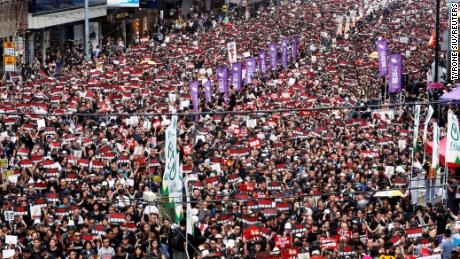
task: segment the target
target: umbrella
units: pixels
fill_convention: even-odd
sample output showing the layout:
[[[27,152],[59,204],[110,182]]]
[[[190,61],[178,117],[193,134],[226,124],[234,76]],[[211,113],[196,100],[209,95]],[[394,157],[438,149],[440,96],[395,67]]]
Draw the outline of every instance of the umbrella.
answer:
[[[401,191],[397,190],[390,190],[388,191],[380,191],[378,192],[373,196],[378,197],[401,197],[402,195]]]

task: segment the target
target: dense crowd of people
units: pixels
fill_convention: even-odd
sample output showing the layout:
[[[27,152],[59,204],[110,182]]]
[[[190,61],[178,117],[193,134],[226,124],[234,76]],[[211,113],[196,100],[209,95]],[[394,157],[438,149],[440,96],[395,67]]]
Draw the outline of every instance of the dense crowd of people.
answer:
[[[82,51],[50,56],[51,65],[44,69],[36,65],[23,77],[15,77],[1,85],[0,122],[0,166],[2,170],[0,243],[3,258],[375,258],[384,255],[409,258],[440,254],[444,258],[458,258],[458,205],[455,173],[446,188],[447,208],[440,202],[418,204],[411,195],[409,174],[421,177],[428,174],[431,155],[424,155],[424,142],[419,133],[418,150],[412,155],[413,106],[391,106],[392,101],[425,101],[424,90],[407,90],[426,83],[427,68],[433,60],[433,50],[427,45],[434,23],[434,3],[427,1],[313,1],[289,2],[280,6],[263,7],[250,19],[227,18],[209,22],[197,31],[176,29],[166,32],[164,41],[130,46],[123,48],[101,45],[90,61],[68,62],[69,57],[82,57]],[[259,70],[236,92],[229,83],[227,94],[218,90],[215,70],[225,65],[230,69],[227,53],[227,43],[235,41],[239,60],[246,66],[246,57],[255,57],[272,42],[278,43],[283,35],[291,42],[298,37],[298,54],[295,60],[290,51],[288,67],[270,67],[267,54],[267,72]],[[172,120],[168,113],[178,113],[177,141],[184,178],[195,177],[188,186],[189,198],[184,197],[184,210],[190,202],[194,215],[193,233],[187,233],[185,219],[177,223],[170,216],[167,201],[161,198],[160,189],[165,168],[165,130]],[[388,40],[391,53],[401,53],[404,57],[405,89],[398,95],[387,96],[384,78],[379,75],[377,61],[372,56],[376,40],[382,38]],[[189,87],[191,81],[200,81],[196,120]],[[386,190],[399,190],[401,195],[375,195]],[[203,85],[211,80],[212,93],[207,97]],[[439,109],[433,118],[443,122],[443,110]],[[144,200],[146,193],[156,195],[156,202]],[[343,26],[338,26],[339,16],[356,18],[343,19]],[[368,106],[380,103],[384,99],[379,109]],[[428,107],[422,106],[422,116]]]

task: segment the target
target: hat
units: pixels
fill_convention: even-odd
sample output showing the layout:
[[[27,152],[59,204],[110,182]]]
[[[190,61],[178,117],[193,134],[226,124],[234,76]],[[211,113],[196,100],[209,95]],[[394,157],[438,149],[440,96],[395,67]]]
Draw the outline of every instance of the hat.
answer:
[[[312,253],[312,255],[320,255],[320,251],[318,250],[314,250]]]
[[[217,239],[223,239],[222,235],[220,234],[216,234],[215,237]]]
[[[75,224],[73,220],[69,220],[68,224],[66,225],[69,227],[75,227]]]
[[[37,225],[41,223],[40,219],[35,219],[33,225]]]

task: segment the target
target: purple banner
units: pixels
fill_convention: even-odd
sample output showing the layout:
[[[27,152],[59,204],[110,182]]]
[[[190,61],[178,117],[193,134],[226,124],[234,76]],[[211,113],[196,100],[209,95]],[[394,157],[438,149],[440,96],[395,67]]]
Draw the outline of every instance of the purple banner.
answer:
[[[265,73],[267,69],[266,62],[266,50],[260,50],[258,54],[259,64],[259,70],[263,72],[264,73]]]
[[[288,66],[288,39],[285,37],[283,37],[281,43],[281,48],[282,54],[281,59],[281,63],[284,69],[286,70]]]
[[[217,73],[218,91],[220,93],[225,93],[225,97],[229,96],[228,95],[228,79],[227,68],[225,65],[217,69]]]
[[[398,93],[401,91],[402,87],[402,58],[401,54],[394,54],[388,56],[388,81],[389,93]]]
[[[378,55],[378,59],[380,75],[383,76],[387,75],[388,71],[387,63],[387,59],[388,45],[386,40],[377,40],[376,43]]]
[[[242,64],[238,62],[238,63],[233,64],[232,68],[231,79],[231,84],[235,92],[239,92],[241,90],[242,78]]]
[[[211,81],[209,80],[204,84],[205,92],[206,102],[211,102],[212,96]]]
[[[194,81],[189,84],[190,91],[191,97],[194,108],[194,112],[197,113],[198,113],[198,88],[199,82],[198,81]],[[195,114],[195,121],[197,124],[198,120],[198,116],[199,115]]]
[[[271,43],[269,47],[270,57],[270,61],[271,69],[276,71],[278,68],[278,62],[277,58],[278,53],[277,52],[277,47],[275,42]]]
[[[251,82],[252,76],[255,72],[256,74],[256,59],[253,57],[246,59],[246,84],[250,84]]]
[[[297,55],[298,41],[298,35],[295,35],[292,41],[291,50],[291,54],[293,63],[295,63],[297,59]]]

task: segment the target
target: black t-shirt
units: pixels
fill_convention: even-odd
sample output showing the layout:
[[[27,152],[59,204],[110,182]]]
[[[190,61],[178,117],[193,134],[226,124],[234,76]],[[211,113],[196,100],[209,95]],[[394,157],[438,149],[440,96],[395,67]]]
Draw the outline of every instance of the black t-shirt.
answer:
[[[82,251],[84,247],[83,244],[83,242],[82,241],[78,242],[74,242],[74,251],[76,251],[79,255]]]
[[[63,256],[63,252],[61,248],[57,247],[56,246],[55,250],[53,250],[50,248],[48,248],[48,253],[51,254],[57,258],[60,257],[62,258]]]

